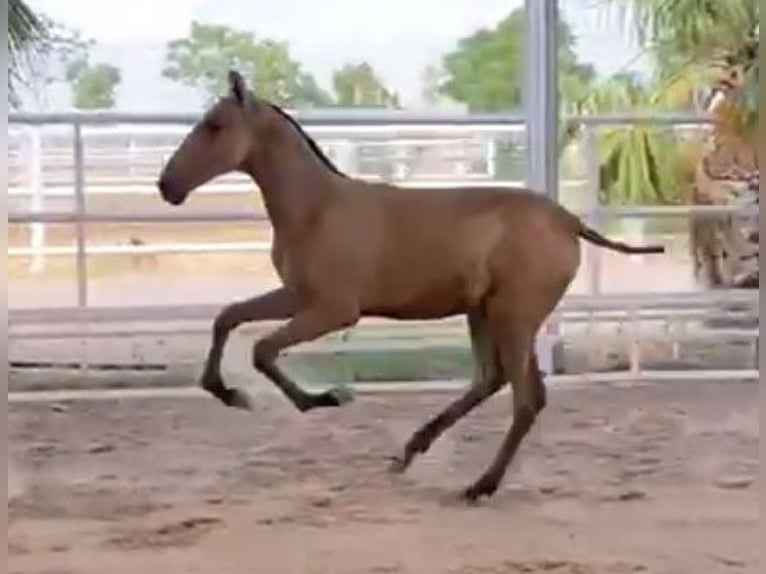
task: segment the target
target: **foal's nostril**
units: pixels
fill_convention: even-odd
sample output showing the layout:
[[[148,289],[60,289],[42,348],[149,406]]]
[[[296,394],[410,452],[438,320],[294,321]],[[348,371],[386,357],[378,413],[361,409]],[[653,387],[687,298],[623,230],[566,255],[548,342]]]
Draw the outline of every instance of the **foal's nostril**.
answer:
[[[162,177],[158,180],[157,185],[163,198],[169,203],[173,205],[179,205],[183,200],[183,194],[179,193],[177,189],[173,188],[172,184],[168,180]]]

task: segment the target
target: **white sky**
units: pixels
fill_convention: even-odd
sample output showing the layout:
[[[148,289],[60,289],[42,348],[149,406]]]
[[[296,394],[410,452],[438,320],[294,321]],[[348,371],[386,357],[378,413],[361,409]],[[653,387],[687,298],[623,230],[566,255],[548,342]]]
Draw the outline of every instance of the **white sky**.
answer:
[[[84,36],[95,39],[99,45],[96,55],[99,60],[112,59],[123,69],[123,84],[120,89],[119,107],[133,109],[170,105],[162,99],[173,91],[165,85],[165,96],[147,90],[147,81],[159,84],[163,45],[170,39],[185,36],[193,19],[251,30],[256,34],[289,41],[292,54],[327,88],[332,69],[350,60],[368,59],[392,88],[399,90],[405,100],[416,100],[420,90],[419,82],[424,66],[438,61],[440,55],[454,46],[457,40],[482,26],[491,26],[511,10],[522,4],[524,0],[131,0],[127,3],[89,0],[29,0],[32,6],[68,26],[80,29]],[[632,59],[636,51],[619,28],[600,19],[595,0],[560,0],[561,9],[578,37],[578,52],[581,58],[594,64],[601,72],[612,73]],[[141,52],[152,46],[152,58]]]
[[[55,20],[80,29],[85,36],[93,38],[98,41],[143,41],[162,40],[178,35],[182,35],[187,29],[196,9],[205,4],[204,0],[132,0],[128,2],[112,2],[88,0],[30,0],[29,4]]]

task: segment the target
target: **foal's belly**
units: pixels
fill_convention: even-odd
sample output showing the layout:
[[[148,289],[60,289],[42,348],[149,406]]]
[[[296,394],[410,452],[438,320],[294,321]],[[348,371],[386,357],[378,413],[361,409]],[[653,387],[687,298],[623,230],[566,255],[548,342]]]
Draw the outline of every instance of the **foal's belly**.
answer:
[[[400,246],[385,257],[377,258],[378,264],[368,277],[361,302],[363,314],[399,319],[423,319],[440,318],[464,313],[484,299],[489,283],[488,250],[453,236],[446,239],[442,235],[426,238],[413,234],[418,240]]]
[[[475,302],[465,278],[458,275],[426,278],[422,277],[401,275],[397,279],[378,283],[363,301],[362,314],[397,319],[428,319],[445,317],[466,312]]]

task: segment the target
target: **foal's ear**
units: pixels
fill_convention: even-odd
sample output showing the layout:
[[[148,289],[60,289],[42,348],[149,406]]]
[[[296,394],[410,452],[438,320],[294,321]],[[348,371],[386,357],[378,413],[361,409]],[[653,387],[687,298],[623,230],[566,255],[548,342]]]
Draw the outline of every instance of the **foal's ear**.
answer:
[[[232,94],[240,105],[245,106],[247,105],[249,101],[247,88],[245,80],[238,71],[231,69],[228,73],[228,78],[230,90]]]

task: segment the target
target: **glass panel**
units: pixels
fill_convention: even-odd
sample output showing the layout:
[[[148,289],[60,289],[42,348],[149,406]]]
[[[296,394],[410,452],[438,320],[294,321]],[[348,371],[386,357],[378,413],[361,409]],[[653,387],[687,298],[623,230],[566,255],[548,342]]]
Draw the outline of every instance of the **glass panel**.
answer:
[[[88,244],[93,253],[88,262],[89,284],[89,302],[93,306],[152,305],[169,305],[199,303],[225,303],[236,298],[249,297],[277,286],[277,278],[272,266],[269,252],[271,237],[271,228],[268,222],[164,223],[133,224],[89,224],[87,228]]]
[[[77,304],[76,266],[73,248],[74,244],[74,226],[66,224],[8,224],[8,305],[10,309],[45,307],[69,307]]]

